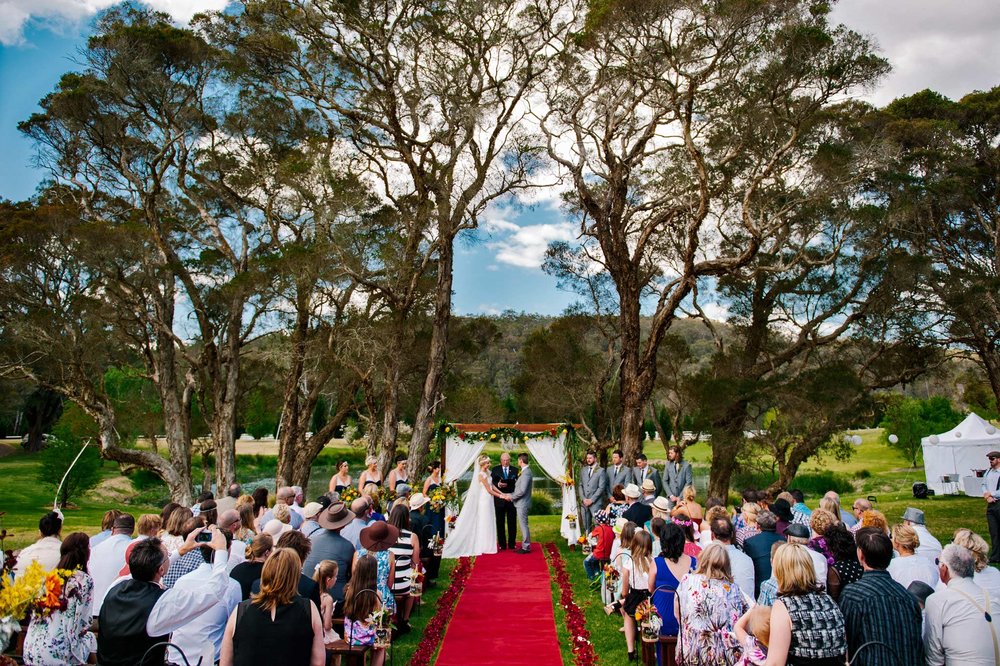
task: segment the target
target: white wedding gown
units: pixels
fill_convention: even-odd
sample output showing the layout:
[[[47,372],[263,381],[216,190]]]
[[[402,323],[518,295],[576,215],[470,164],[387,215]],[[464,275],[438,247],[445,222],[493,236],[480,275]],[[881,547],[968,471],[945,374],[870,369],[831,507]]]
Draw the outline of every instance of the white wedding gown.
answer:
[[[488,485],[491,480],[486,472],[480,471],[473,478],[464,504],[457,518],[455,527],[445,541],[442,558],[455,558],[485,554],[493,554],[497,552],[497,543],[496,522],[493,497],[486,489],[480,479],[484,479]]]

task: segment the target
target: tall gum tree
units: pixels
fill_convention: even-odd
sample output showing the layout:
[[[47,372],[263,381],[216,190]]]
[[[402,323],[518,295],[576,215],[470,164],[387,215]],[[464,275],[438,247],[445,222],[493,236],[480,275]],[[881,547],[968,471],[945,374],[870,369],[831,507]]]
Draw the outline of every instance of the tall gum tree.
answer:
[[[824,191],[810,168],[810,159],[835,129],[825,119],[834,101],[860,87],[873,84],[888,68],[863,37],[827,22],[829,4],[804,0],[708,2],[687,0],[575,3],[573,39],[558,44],[560,65],[546,82],[546,100],[536,111],[547,140],[547,152],[569,179],[568,204],[580,224],[581,243],[613,280],[620,304],[622,447],[630,461],[641,446],[644,408],[656,385],[657,352],[664,337],[700,278],[720,277],[749,264],[761,249],[776,255],[789,236],[796,213]],[[646,333],[639,326],[644,303],[648,303],[650,323]]]

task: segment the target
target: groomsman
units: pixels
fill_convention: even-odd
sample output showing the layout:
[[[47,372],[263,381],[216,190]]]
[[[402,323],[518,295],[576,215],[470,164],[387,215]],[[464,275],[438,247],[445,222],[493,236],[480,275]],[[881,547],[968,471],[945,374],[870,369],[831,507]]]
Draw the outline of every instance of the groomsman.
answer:
[[[623,460],[624,456],[622,450],[615,450],[612,454],[612,464],[608,466],[606,471],[608,480],[607,487],[609,493],[617,485],[625,486],[633,482],[633,472],[632,468],[625,465]]]
[[[655,491],[654,495],[661,495],[662,485],[660,474],[658,470],[649,464],[646,455],[641,453],[636,456],[636,465],[633,476],[634,482],[637,486],[641,487],[646,480],[651,480],[654,486]]]
[[[682,449],[676,445],[671,445],[668,450],[668,461],[665,467],[665,476],[664,493],[674,505],[682,498],[684,487],[693,486],[693,472],[690,464],[683,460]]]
[[[579,511],[583,534],[589,534],[594,523],[593,518],[596,513],[604,508],[606,504],[608,493],[607,483],[608,479],[604,469],[597,464],[596,454],[592,451],[587,451],[584,464],[581,468],[578,478],[578,486],[580,493],[581,505]]]

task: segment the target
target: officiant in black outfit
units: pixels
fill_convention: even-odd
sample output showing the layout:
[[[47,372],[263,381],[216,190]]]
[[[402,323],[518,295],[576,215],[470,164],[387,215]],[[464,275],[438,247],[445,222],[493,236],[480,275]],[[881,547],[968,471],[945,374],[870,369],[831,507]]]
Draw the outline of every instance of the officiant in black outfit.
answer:
[[[512,550],[516,548],[516,509],[512,501],[494,497],[496,521],[498,549],[503,550],[508,548]],[[508,494],[513,493],[518,475],[518,469],[512,466],[509,453],[504,452],[500,458],[500,465],[493,467],[491,473],[492,484],[502,493]]]

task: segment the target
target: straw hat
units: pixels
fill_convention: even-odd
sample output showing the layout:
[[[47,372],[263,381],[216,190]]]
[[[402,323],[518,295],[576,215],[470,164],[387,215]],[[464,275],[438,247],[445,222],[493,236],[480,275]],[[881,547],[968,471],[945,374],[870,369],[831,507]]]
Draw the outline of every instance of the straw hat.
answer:
[[[410,510],[418,510],[422,507],[430,502],[430,498],[423,494],[424,493],[417,492],[410,497],[409,502],[409,506]]]
[[[641,487],[643,492],[655,492],[656,488],[654,482],[650,479],[646,478],[643,482]]]
[[[634,484],[628,484],[622,491],[625,497],[633,499],[639,498],[641,494],[639,487]]]
[[[318,502],[310,502],[305,505],[302,510],[302,514],[305,519],[312,519],[323,509],[323,505]]]
[[[290,524],[284,523],[274,517],[263,526],[262,532],[268,534],[276,541],[284,533],[293,529]]]
[[[373,552],[378,552],[386,550],[397,543],[400,532],[398,528],[383,521],[377,521],[366,527],[360,531],[359,538],[361,545],[366,549]]]
[[[667,512],[671,511],[670,501],[666,498],[661,496],[657,496],[652,503],[652,507],[660,511]]]

